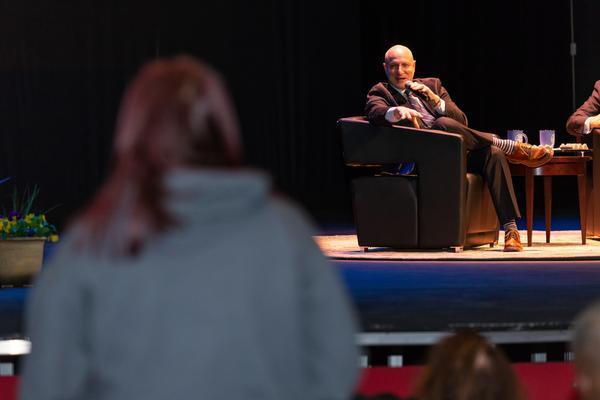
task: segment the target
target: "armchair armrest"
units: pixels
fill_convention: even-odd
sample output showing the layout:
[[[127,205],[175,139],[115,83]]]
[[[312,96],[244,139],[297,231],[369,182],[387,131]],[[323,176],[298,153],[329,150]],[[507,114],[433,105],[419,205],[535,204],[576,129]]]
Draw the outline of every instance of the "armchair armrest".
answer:
[[[456,229],[456,237],[464,238],[464,228],[461,222],[465,216],[466,178],[466,148],[460,135],[441,131],[397,126],[379,126],[371,124],[362,117],[351,117],[338,120],[338,126],[341,131],[344,159],[347,164],[392,164],[409,161],[416,161],[418,173],[419,221],[419,241],[422,247],[438,247],[445,242],[437,227],[441,225],[450,229]]]

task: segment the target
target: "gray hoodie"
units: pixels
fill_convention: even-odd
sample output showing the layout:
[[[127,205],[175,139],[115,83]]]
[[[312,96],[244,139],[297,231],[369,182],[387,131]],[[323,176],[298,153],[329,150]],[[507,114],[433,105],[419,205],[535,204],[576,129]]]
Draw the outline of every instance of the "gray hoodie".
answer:
[[[313,242],[306,218],[289,202],[271,197],[269,179],[257,171],[234,172],[179,170],[168,176],[166,182],[171,193],[168,208],[182,222],[180,226],[150,241],[135,259],[109,259],[74,249],[71,235],[67,234],[60,249],[38,278],[28,307],[27,324],[32,343],[32,354],[26,360],[21,388],[21,399],[109,399],[113,400],[154,399],[249,399],[274,400],[347,399],[354,388],[357,370],[357,354],[354,342],[354,318],[333,266],[328,263]]]

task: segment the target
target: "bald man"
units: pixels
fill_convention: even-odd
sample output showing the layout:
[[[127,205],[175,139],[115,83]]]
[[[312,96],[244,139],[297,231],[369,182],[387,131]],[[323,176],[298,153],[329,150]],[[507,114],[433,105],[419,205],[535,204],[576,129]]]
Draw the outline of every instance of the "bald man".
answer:
[[[585,310],[576,318],[574,325],[574,332],[572,346],[575,357],[575,364],[576,386],[580,394],[581,400],[600,400],[600,303],[596,303]]]
[[[468,127],[467,117],[452,100],[449,94],[438,78],[422,78],[413,80],[415,72],[416,62],[410,49],[401,45],[395,45],[386,52],[383,65],[388,82],[381,82],[372,87],[367,96],[365,112],[371,122],[384,125],[407,125],[446,131],[459,134],[463,137],[468,153],[468,171],[482,174],[489,188],[496,211],[505,231],[505,240],[504,251],[522,251],[520,236],[515,221],[520,215],[507,162],[520,163],[533,168],[547,163],[553,156],[552,149],[497,138],[492,134],[475,130]]]

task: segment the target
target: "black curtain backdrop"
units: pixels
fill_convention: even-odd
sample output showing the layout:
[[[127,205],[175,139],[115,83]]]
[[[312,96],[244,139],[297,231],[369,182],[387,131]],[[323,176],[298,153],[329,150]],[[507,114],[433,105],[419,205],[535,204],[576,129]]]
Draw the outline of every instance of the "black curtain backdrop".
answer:
[[[577,50],[575,59],[576,93],[575,99],[578,107],[582,103],[592,94],[594,83],[600,79],[600,36],[597,31],[598,22],[600,17],[600,2],[596,0],[573,0],[574,22],[574,33]]]
[[[535,142],[538,128],[556,129],[564,142],[564,124],[571,110],[569,2],[565,0],[554,3],[533,2],[419,1],[408,8],[393,2],[352,0],[327,2],[282,0],[189,2],[90,0],[51,2],[0,0],[0,177],[11,176],[13,181],[0,187],[3,201],[14,184],[21,188],[38,184],[41,189],[40,208],[61,204],[49,217],[61,225],[89,200],[107,174],[115,119],[124,86],[143,63],[156,57],[188,53],[204,59],[223,73],[233,94],[243,129],[247,162],[272,172],[278,189],[299,201],[320,221],[351,221],[350,199],[335,123],[338,117],[362,114],[367,89],[384,77],[381,64],[384,51],[393,43],[403,43],[413,48],[417,61],[417,76],[439,76],[475,127],[504,135],[507,129],[525,129]],[[583,48],[593,49],[592,18],[585,13],[576,29],[578,45],[578,68],[588,70],[586,79],[593,83],[599,60],[584,57]],[[564,201],[555,198],[555,208],[576,206],[568,191],[576,194],[574,182],[563,181]],[[577,0],[592,7],[593,0]]]
[[[206,60],[223,73],[234,96],[243,130],[247,162],[272,172],[278,189],[305,205],[317,216],[350,216],[340,151],[335,129],[336,117],[361,113],[363,95],[360,85],[360,60],[358,18],[358,3],[330,4],[323,2],[267,1],[241,2],[226,0],[216,2],[98,1],[83,0],[55,3],[31,2],[2,2],[0,19],[0,176],[12,176],[12,183],[0,188],[4,201],[15,183],[21,188],[38,184],[41,188],[40,208],[62,204],[49,216],[61,225],[93,195],[107,174],[114,125],[121,95],[126,83],[143,63],[155,57],[189,53]]]
[[[13,187],[23,188],[39,185],[41,192],[39,206],[41,210],[60,205],[47,217],[60,226],[89,199],[105,176],[118,104],[126,82],[142,62],[156,55],[156,21],[153,17],[156,13],[150,8],[133,7],[116,1],[96,2],[85,1],[45,2],[5,2],[0,13],[0,176],[11,176],[13,181],[0,187],[4,205]]]

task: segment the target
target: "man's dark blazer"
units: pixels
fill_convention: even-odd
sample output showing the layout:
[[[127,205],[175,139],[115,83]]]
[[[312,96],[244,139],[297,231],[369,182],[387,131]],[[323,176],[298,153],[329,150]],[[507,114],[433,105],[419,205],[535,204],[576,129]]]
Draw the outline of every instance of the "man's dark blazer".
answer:
[[[385,115],[390,107],[403,106],[407,103],[406,99],[392,87],[390,83],[386,82],[380,82],[371,88],[367,96],[367,101],[365,111],[368,120],[376,124],[385,125],[391,125],[385,118]],[[442,85],[440,79],[436,78],[418,78],[413,81],[424,84],[428,87],[445,102],[445,112],[444,116],[449,117],[465,125],[468,124],[467,117],[452,100],[446,89]],[[410,121],[399,121],[398,124],[410,124]],[[439,115],[434,111],[435,117],[440,117],[443,115]]]
[[[569,134],[576,135],[582,135],[584,127],[585,121],[588,118],[600,114],[600,81],[597,81],[594,86],[594,90],[590,97],[586,100],[582,106],[577,109],[570,117],[567,122],[566,127]],[[592,131],[598,131],[598,128],[597,128]]]

